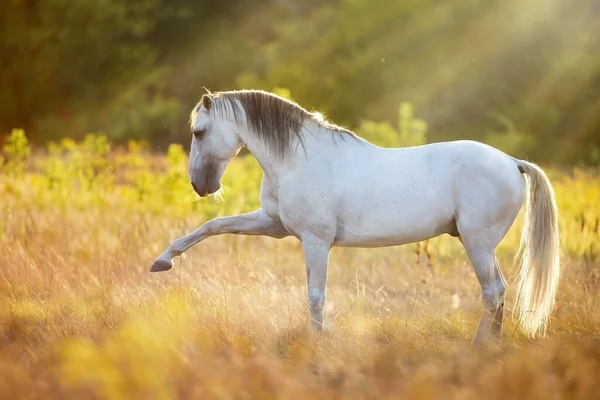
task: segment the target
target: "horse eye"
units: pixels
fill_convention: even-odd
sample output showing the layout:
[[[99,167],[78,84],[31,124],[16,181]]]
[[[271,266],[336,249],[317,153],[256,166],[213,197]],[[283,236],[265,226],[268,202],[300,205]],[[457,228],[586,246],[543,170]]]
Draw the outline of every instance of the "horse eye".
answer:
[[[200,138],[204,135],[205,131],[203,130],[193,130],[192,132],[195,137],[199,139]]]

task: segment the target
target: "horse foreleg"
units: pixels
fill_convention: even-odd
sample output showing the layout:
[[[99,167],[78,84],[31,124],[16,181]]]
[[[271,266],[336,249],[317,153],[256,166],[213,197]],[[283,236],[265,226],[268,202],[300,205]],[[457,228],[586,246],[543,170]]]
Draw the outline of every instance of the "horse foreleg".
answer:
[[[176,240],[155,260],[150,269],[150,272],[154,272],[165,271],[171,269],[173,265],[172,259],[180,255],[186,251],[191,247],[209,237],[224,234],[260,235],[281,238],[289,236],[289,232],[284,227],[279,219],[271,218],[262,208],[253,212],[233,216],[216,218],[207,222],[196,230]]]
[[[329,253],[331,248],[331,244],[312,235],[308,237],[302,236],[302,244],[306,263],[307,275],[308,303],[311,316],[311,322],[314,329],[318,331],[323,331],[323,310],[326,299],[327,274]]]

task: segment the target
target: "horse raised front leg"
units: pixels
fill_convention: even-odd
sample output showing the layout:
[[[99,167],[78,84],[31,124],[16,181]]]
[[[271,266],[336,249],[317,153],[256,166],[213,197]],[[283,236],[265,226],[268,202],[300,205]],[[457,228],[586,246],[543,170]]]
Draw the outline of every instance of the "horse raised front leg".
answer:
[[[233,216],[216,218],[207,222],[196,230],[176,240],[155,260],[150,269],[150,272],[154,272],[165,271],[171,269],[173,265],[172,259],[180,255],[196,244],[209,237],[224,234],[260,235],[278,238],[283,238],[289,236],[289,232],[284,227],[279,219],[271,218],[262,208],[253,212]]]
[[[329,253],[331,248],[331,244],[314,236],[310,235],[302,237],[302,242],[307,272],[307,282],[309,310],[311,315],[311,322],[314,329],[318,331],[323,331],[323,310],[326,299],[327,274]]]

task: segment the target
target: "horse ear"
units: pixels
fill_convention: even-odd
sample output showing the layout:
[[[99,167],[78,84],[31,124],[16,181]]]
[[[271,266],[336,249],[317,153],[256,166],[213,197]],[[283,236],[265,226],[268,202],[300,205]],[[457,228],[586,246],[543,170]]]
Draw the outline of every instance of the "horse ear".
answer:
[[[212,99],[210,95],[204,94],[202,97],[201,102],[202,100],[202,104],[207,111],[210,110],[210,109],[212,105]]]

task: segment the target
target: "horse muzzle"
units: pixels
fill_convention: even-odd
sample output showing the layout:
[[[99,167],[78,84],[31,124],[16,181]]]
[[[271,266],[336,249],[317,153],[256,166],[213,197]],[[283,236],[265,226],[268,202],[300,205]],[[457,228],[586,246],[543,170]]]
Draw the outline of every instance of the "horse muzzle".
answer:
[[[220,190],[220,184],[217,184],[219,183],[213,185],[209,184],[203,185],[198,185],[192,182],[191,185],[194,190],[199,196],[203,198],[215,193],[219,190]]]

